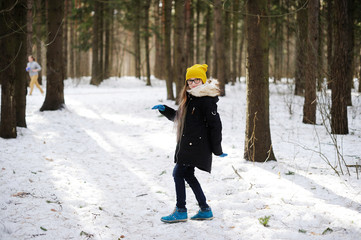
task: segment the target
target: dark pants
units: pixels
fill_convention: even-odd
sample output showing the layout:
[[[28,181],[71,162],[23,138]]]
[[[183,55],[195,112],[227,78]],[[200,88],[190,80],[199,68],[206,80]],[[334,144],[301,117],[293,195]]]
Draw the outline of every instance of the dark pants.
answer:
[[[207,203],[206,202],[206,198],[200,185],[197,179],[194,174],[195,170],[195,168],[190,166],[185,166],[177,164],[176,164],[173,171],[173,175],[175,183],[176,192],[177,198],[177,202],[176,206],[181,209],[186,209],[186,196],[185,181],[188,181],[187,182],[193,191],[198,202],[200,208],[202,209],[207,208],[209,207]]]

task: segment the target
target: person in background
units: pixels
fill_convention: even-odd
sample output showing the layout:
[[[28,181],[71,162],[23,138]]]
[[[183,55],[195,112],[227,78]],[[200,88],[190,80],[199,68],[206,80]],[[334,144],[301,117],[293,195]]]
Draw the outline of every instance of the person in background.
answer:
[[[31,54],[28,58],[28,62],[27,65],[26,70],[29,74],[31,80],[30,81],[30,91],[29,95],[33,95],[32,94],[34,86],[35,84],[42,94],[45,93],[38,82],[38,72],[42,69],[40,65],[36,62],[34,57]]]
[[[176,193],[176,206],[174,211],[169,215],[161,218],[161,221],[168,223],[183,222],[188,220],[186,204],[186,197],[185,180],[189,184],[197,200],[200,209],[197,214],[190,218],[193,220],[209,220],[213,219],[213,214],[209,205],[207,204],[205,195],[200,184],[194,174],[196,168],[210,173],[212,164],[212,153],[218,156],[223,157],[228,156],[222,150],[221,144],[222,136],[222,125],[217,109],[218,96],[220,92],[218,87],[215,82],[207,81],[206,72],[208,67],[205,63],[204,65],[196,64],[187,69],[185,85],[181,93],[180,104],[177,111],[172,108],[165,105],[156,105],[151,109],[158,109],[160,113],[170,120],[175,122],[177,130],[177,143],[175,153],[175,166],[173,171]]]

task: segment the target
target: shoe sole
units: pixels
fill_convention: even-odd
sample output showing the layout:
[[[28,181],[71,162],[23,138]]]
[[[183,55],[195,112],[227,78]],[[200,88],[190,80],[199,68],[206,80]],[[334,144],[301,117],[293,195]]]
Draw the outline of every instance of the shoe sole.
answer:
[[[189,219],[179,220],[165,220],[161,219],[162,222],[167,223],[176,223],[181,222],[185,222]]]
[[[215,218],[213,217],[209,218],[191,218],[191,220],[211,220]]]

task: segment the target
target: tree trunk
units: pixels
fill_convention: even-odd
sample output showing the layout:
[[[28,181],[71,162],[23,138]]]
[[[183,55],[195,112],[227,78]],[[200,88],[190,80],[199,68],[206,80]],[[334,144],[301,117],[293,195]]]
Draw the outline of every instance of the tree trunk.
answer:
[[[99,48],[100,42],[100,37],[99,32],[101,31],[100,26],[100,21],[101,9],[100,2],[96,1],[94,3],[93,30],[92,51],[92,74],[90,84],[98,86],[101,82],[102,81],[101,76],[102,78],[101,70],[102,66],[100,64],[99,54],[100,50]]]
[[[154,19],[154,23],[157,28],[155,39],[155,57],[154,72],[154,76],[159,79],[164,79],[164,72],[163,68],[164,64],[164,46],[163,42],[164,30],[163,25],[164,27],[163,20],[162,22],[163,17],[162,10],[164,8],[164,4],[162,4],[162,9],[160,7],[160,2],[161,1],[157,0],[155,2],[154,10],[155,8]],[[162,0],[162,3],[164,3],[164,0]]]
[[[20,0],[14,4],[14,1],[10,0],[2,0],[0,3],[0,9],[3,10],[2,16],[2,21],[0,21],[0,37],[0,49],[2,49],[2,53],[0,56],[0,65],[1,101],[1,112],[0,133],[0,137],[5,138],[17,138],[17,132],[16,128],[18,119],[24,120],[23,124],[26,126],[25,119],[25,109],[26,103],[22,100],[18,103],[16,102],[21,98],[25,98],[26,92],[25,76],[24,76],[26,64],[26,47],[27,37],[25,33],[27,29],[22,29],[26,24],[26,6],[27,0]],[[22,116],[18,116],[19,112],[19,108]],[[21,107],[17,106],[17,103],[22,105]]]
[[[178,104],[180,100],[181,91],[184,86],[185,82],[185,70],[184,47],[183,42],[184,44],[184,24],[185,18],[184,20],[185,14],[185,0],[177,0],[175,3],[175,12],[174,35],[174,72],[176,87],[176,103]]]
[[[196,63],[200,63],[200,49],[201,51],[200,45],[201,27],[200,20],[201,2],[203,0],[197,0],[196,7],[196,44],[195,48],[196,50]]]
[[[270,160],[276,160],[273,151],[271,139],[269,120],[269,72],[268,68],[269,64],[268,57],[269,52],[268,33],[268,18],[263,16],[268,16],[267,7],[267,0],[254,0],[247,3],[247,13],[250,14],[246,16],[247,39],[248,45],[247,47],[248,57],[247,101],[246,125],[245,140],[244,158],[249,161],[260,162],[264,162]]]
[[[221,91],[221,96],[225,96],[225,83],[226,79],[225,66],[225,60],[224,35],[222,17],[222,1],[220,0],[215,0],[214,5],[214,10],[215,28],[216,50],[216,57],[215,59],[217,63],[216,65],[217,69],[217,73],[216,78],[217,78],[219,83],[219,87]]]
[[[140,46],[141,48],[140,41],[140,13],[138,7],[140,6],[141,2],[140,0],[133,0],[135,1],[134,8],[135,13],[134,20],[134,43],[135,63],[135,75],[139,80],[141,77],[141,55]]]
[[[347,76],[346,87],[347,85],[346,94],[346,98],[347,106],[352,106],[352,99],[351,94],[353,82],[354,70],[353,72],[354,60],[353,54],[354,52],[354,0],[348,0],[347,3],[347,8],[348,6],[347,13],[347,18],[348,24],[344,27],[346,31],[347,45],[346,44],[347,58],[347,66],[346,64],[347,72]]]
[[[26,71],[15,71],[15,91],[16,113],[16,125],[19,127],[27,127],[26,120],[26,98],[27,92],[28,80],[30,80],[29,76]],[[21,44],[22,46],[16,57],[14,62],[16,69],[24,69],[27,63],[27,55],[32,55],[32,45],[28,46],[28,44],[32,44],[31,39],[29,40],[33,35],[33,28],[28,26],[27,19],[28,18],[16,16],[17,18],[17,22],[18,26],[22,26],[27,25],[27,31],[31,31],[26,34],[22,32],[17,35],[18,40],[18,44]],[[28,10],[27,11],[28,17],[32,16],[33,10],[33,0],[27,0],[27,6]],[[22,8],[20,8],[20,12],[21,11],[25,10]],[[23,4],[24,0],[23,2],[18,4]],[[16,14],[22,14],[18,13]]]
[[[297,12],[297,21],[296,42],[296,46],[295,69],[295,95],[302,96],[304,95],[305,85],[305,79],[307,58],[307,38],[308,34],[307,30],[308,22],[307,13],[307,9],[303,9]],[[302,7],[299,4],[298,7]]]
[[[239,12],[239,0],[233,0],[233,4],[232,27],[232,68],[231,77],[230,79],[233,85],[235,84],[238,74],[237,60],[238,60],[237,56],[238,50],[238,32]]]
[[[291,30],[290,26],[291,24],[290,19],[290,15],[287,15],[286,24],[286,73],[287,83],[289,83],[290,73],[290,40]],[[290,11],[290,5],[289,1],[285,1],[287,2],[287,11]]]
[[[348,72],[352,69],[349,58],[352,57],[352,53],[349,52],[349,48],[351,39],[349,36],[349,31],[348,26],[352,25],[350,13],[352,13],[350,4],[351,0],[340,0],[334,2],[334,52],[331,70],[332,82],[332,91],[331,122],[331,132],[334,134],[349,134],[347,111]]]
[[[27,21],[26,25],[27,33],[27,45],[26,43],[27,49],[27,56],[32,55],[32,49],[33,43],[32,45],[33,31],[33,0],[28,0],[26,1],[27,9]]]
[[[144,12],[145,16],[144,23],[144,32],[145,30],[144,37],[145,48],[146,62],[146,78],[147,76],[146,84],[147,86],[151,86],[151,82],[150,75],[151,75],[150,68],[150,58],[149,39],[150,35],[149,26],[149,12],[150,8],[151,0],[145,0],[144,7]]]
[[[185,65],[189,68],[192,64],[193,66],[194,56],[194,46],[193,39],[194,35],[193,33],[194,29],[193,24],[193,18],[192,1],[190,0],[186,0],[185,3],[185,27],[186,31],[185,44],[185,49],[188,51],[185,51]]]
[[[165,33],[164,37],[165,43],[165,60],[166,64],[165,64],[167,75],[166,83],[167,91],[167,99],[170,100],[174,100],[173,88],[172,87],[173,79],[173,75],[171,59],[171,18],[172,4],[172,0],[165,0],[165,6],[164,4],[165,10]]]
[[[359,53],[359,60],[360,58],[359,66],[360,64],[359,68],[359,72],[358,85],[358,92],[361,93],[361,51]],[[359,48],[361,49],[361,47]]]
[[[46,95],[45,100],[40,110],[40,111],[53,110],[58,110],[64,108],[64,82],[63,51],[63,35],[62,31],[56,31],[60,29],[64,15],[64,1],[48,1],[48,20],[47,25],[48,39],[47,52],[46,56],[47,60],[47,74]]]
[[[242,67],[244,66],[243,61],[243,52],[245,40],[246,31],[245,30],[245,21],[243,21],[241,28],[241,37],[239,50],[239,54],[238,69],[238,75],[241,79],[242,75]]]
[[[43,61],[42,53],[43,49],[42,50],[43,44],[43,40],[45,39],[46,33],[46,29],[43,28],[43,26],[46,26],[46,1],[44,0],[36,0],[37,9],[36,14],[36,25],[35,27],[37,36],[36,45],[37,53],[36,51],[37,58],[36,56],[36,61],[42,66],[46,65]],[[42,84],[42,75],[44,71],[42,70],[38,72],[38,81],[41,86]]]
[[[275,30],[275,34],[274,39],[275,40],[274,47],[274,70],[273,72],[274,82],[281,81],[282,73],[283,53],[282,54],[283,48],[283,23],[284,19],[279,17],[274,19]],[[281,1],[277,0],[277,5],[281,7]]]
[[[230,51],[231,51],[231,15],[229,10],[225,10],[223,15],[224,17],[224,41],[223,46],[224,44],[224,73],[225,77],[224,82],[226,84],[228,83],[230,79],[231,69],[231,57],[232,55]]]
[[[111,34],[114,33],[110,31],[112,25],[113,13],[113,7],[109,5],[111,4],[106,2],[105,5],[105,45],[104,64],[104,79],[108,79],[110,76],[112,63],[111,58],[110,48],[111,42]]]
[[[327,4],[327,88],[330,89],[332,88],[331,73],[332,58],[333,48],[333,0],[326,0]]]
[[[26,3],[27,8],[26,19],[27,19],[26,26],[27,37],[26,42],[26,55],[29,56],[33,54],[32,48],[33,44],[32,45],[33,31],[33,0],[27,0]],[[30,81],[30,77],[27,73],[26,75],[26,85],[29,86]]]
[[[318,36],[319,42],[318,42],[317,61],[318,65],[317,70],[317,78],[316,76],[317,82],[317,86],[316,84],[317,91],[321,91],[323,87],[324,73],[323,58],[324,60],[324,52],[323,48],[324,42],[324,35],[322,29],[323,29],[322,26],[324,25],[323,20],[324,19],[322,15],[324,14],[324,8],[321,8],[319,11],[319,15]]]
[[[63,71],[64,75],[64,79],[67,79],[68,77],[68,69],[67,65],[68,61],[68,23],[70,18],[68,15],[69,10],[68,10],[70,2],[70,0],[64,0],[64,15],[63,30],[63,65],[64,69]]]
[[[206,34],[205,57],[205,62],[206,64],[210,64],[211,47],[212,43],[211,33],[212,31],[212,10],[209,4],[207,4],[206,14],[205,19],[206,17]],[[206,72],[208,78],[210,76],[210,72],[208,71]]]
[[[74,46],[75,46],[76,34],[77,23],[76,20],[70,19],[72,20],[69,20],[72,26],[70,29],[70,43],[69,48],[70,52],[69,61],[69,65],[70,69],[69,70],[69,74],[71,78],[75,78],[75,54],[76,50]],[[75,8],[74,3],[75,2],[71,1],[70,9],[71,9]]]
[[[303,123],[310,124],[316,124],[316,108],[317,104],[316,93],[316,83],[318,64],[318,48],[319,38],[318,28],[319,20],[319,0],[310,0],[308,4],[308,34],[307,59],[305,77],[305,97],[303,109]]]
[[[104,6],[105,2],[100,2],[100,11],[99,24],[100,28],[98,32],[99,38],[99,54],[98,61],[99,59],[100,79],[101,83],[104,79],[104,37],[104,28],[105,30],[104,23]]]

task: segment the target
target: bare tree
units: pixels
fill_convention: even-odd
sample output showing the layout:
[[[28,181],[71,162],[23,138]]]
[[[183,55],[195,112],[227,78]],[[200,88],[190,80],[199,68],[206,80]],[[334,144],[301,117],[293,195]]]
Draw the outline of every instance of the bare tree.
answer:
[[[149,39],[150,35],[149,26],[149,13],[151,2],[151,0],[145,0],[144,3],[144,42],[145,46],[146,62],[146,77],[147,75],[146,85],[149,86],[151,85],[150,74],[151,76],[150,67],[150,58]]]
[[[174,35],[174,72],[176,87],[176,100],[178,104],[180,99],[179,99],[181,91],[185,83],[185,73],[186,65],[185,67],[184,48],[184,33],[185,27],[184,29],[185,4],[185,0],[179,0],[175,2],[175,12]]]
[[[244,158],[249,161],[262,162],[270,160],[276,160],[273,151],[270,129],[269,118],[269,74],[268,70],[269,62],[268,57],[269,54],[267,6],[267,0],[254,0],[247,3],[247,13],[250,13],[246,17],[247,40],[248,44],[247,48],[248,58],[247,69],[248,67],[247,92],[247,102],[246,125],[245,141]]]
[[[93,25],[93,29],[92,50],[92,75],[91,79],[90,84],[98,86],[101,82],[103,80],[102,77],[102,67],[100,59],[101,58],[100,51],[100,39],[101,37],[99,33],[101,27],[100,23],[101,19],[100,14],[101,16],[101,3],[98,1],[94,1],[94,8]]]
[[[0,133],[0,137],[5,138],[17,138],[17,133],[16,127],[17,125],[17,110],[16,106],[19,94],[25,95],[26,87],[25,82],[26,52],[26,0],[20,0],[15,2],[11,0],[0,0],[1,17],[0,26],[0,49],[2,49],[2,54],[0,54],[0,71],[1,95],[1,112]],[[26,128],[25,118],[24,114],[24,123]]]
[[[300,9],[297,13],[296,20],[297,24],[296,25],[296,46],[295,69],[295,95],[302,96],[304,95],[305,85],[306,66],[307,58],[306,60],[307,54],[307,21],[308,23],[307,14],[307,9]],[[302,7],[300,4],[298,7]]]
[[[65,103],[64,100],[64,70],[63,63],[64,65],[63,56],[63,34],[62,27],[64,15],[64,1],[47,1],[48,7],[47,11],[48,15],[47,29],[48,33],[47,48],[46,59],[47,57],[47,75],[46,94],[45,101],[39,111],[54,110],[58,110],[63,108]]]
[[[349,58],[353,58],[352,51],[352,37],[350,37],[350,31],[352,31],[352,0],[340,0],[334,2],[334,54],[332,60],[331,74],[332,86],[332,95],[331,118],[331,132],[334,134],[349,134],[348,126],[347,109],[348,100],[347,95],[348,90],[349,72],[352,71],[352,60]]]
[[[164,4],[165,22],[165,29],[164,33],[165,47],[165,61],[166,65],[165,65],[167,73],[166,85],[167,89],[167,99],[170,100],[174,100],[173,88],[172,87],[173,79],[173,75],[171,57],[171,18],[172,4],[172,0],[164,0],[165,6]]]
[[[232,22],[232,66],[231,79],[232,85],[235,83],[238,75],[238,70],[237,63],[238,57],[237,59],[238,47],[238,33],[239,13],[239,0],[233,0],[232,7],[233,5]]]
[[[305,77],[305,97],[303,109],[303,123],[312,124],[316,124],[316,107],[317,103],[316,98],[316,82],[318,67],[318,60],[319,28],[319,0],[310,0],[308,4],[308,31],[307,59]]]
[[[220,0],[215,0],[214,4],[214,8],[215,30],[215,37],[216,57],[213,58],[216,62],[217,72],[216,70],[217,75],[215,77],[218,79],[221,92],[221,96],[225,96],[225,84],[226,80],[225,65],[225,57],[224,38],[223,33],[224,35],[222,16],[222,1]]]

